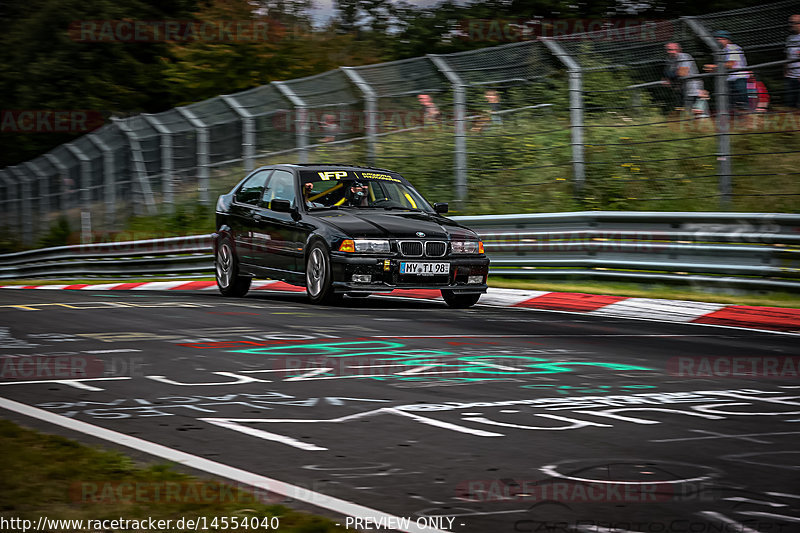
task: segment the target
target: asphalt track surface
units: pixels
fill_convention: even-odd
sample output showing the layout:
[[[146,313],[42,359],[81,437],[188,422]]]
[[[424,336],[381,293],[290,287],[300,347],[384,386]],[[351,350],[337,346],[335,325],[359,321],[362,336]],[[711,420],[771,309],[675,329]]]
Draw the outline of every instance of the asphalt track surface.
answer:
[[[272,491],[271,499],[345,520],[345,516],[409,518],[409,531],[503,532],[507,531],[800,532],[800,448],[800,381],[796,374],[798,335],[522,309],[483,307],[452,311],[439,302],[390,298],[347,299],[347,306],[314,307],[300,294],[262,292],[240,299],[194,292],[0,291],[0,405],[3,417],[86,442],[117,446],[139,458],[170,458],[208,474],[227,477]],[[360,530],[374,531],[373,524],[362,522]]]

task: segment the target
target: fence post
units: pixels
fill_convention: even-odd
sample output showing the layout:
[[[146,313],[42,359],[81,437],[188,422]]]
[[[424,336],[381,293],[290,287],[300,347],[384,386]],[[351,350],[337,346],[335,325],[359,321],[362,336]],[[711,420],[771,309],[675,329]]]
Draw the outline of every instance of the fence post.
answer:
[[[245,173],[248,173],[255,168],[255,159],[256,137],[255,120],[252,114],[250,113],[230,95],[221,95],[221,99],[241,118],[242,124],[242,155]]]
[[[10,234],[12,229],[12,222],[14,221],[13,212],[13,201],[11,198],[12,194],[12,182],[7,176],[7,170],[3,168],[0,172],[0,184],[3,188],[3,192],[4,192],[2,204],[3,206],[2,211],[4,214],[4,224],[3,228]]]
[[[454,95],[454,127],[456,195],[456,200],[462,205],[467,200],[468,192],[466,129],[466,86],[460,77],[447,63],[445,59],[438,55],[428,54],[427,56],[446,78],[451,83]]]
[[[61,203],[63,211],[68,211],[72,206],[72,195],[68,190],[66,180],[68,177],[68,171],[65,165],[53,154],[48,153],[43,155],[53,166],[59,172],[59,181],[60,189],[59,193],[61,197]]]
[[[87,136],[103,154],[103,181],[105,212],[105,223],[107,229],[111,229],[115,222],[116,216],[116,188],[114,162],[114,155],[112,149],[102,140],[98,134],[94,133]]]
[[[366,131],[368,152],[367,156],[369,164],[374,166],[376,159],[377,131],[376,123],[377,115],[377,95],[373,89],[353,67],[339,67],[359,89],[365,97]]]
[[[133,182],[139,185],[139,193],[148,213],[155,214],[156,210],[152,191],[148,177],[142,149],[140,141],[135,132],[122,120],[112,116],[112,120],[118,126],[128,139],[131,152],[131,157]],[[134,211],[137,215],[142,213],[139,202],[134,202]]]
[[[730,131],[730,98],[727,80],[727,69],[725,65],[725,55],[724,50],[712,36],[706,27],[694,17],[682,17],[691,30],[712,50],[717,67],[715,78],[715,86],[717,125],[717,154],[720,202],[720,206],[723,210],[729,207],[732,193],[732,177]]]
[[[91,163],[89,159],[78,147],[71,143],[66,143],[64,146],[77,158],[80,163],[80,185],[79,183],[80,199],[81,242],[87,244],[92,242],[92,230],[91,211],[90,207],[91,201],[90,195],[91,173]]]
[[[49,221],[51,209],[49,195],[49,190],[48,177],[34,161],[23,163],[29,171],[30,175],[39,180],[39,206],[37,219],[39,226],[38,234],[41,235],[49,229]]]
[[[173,152],[172,133],[163,123],[154,116],[150,114],[142,114],[142,116],[159,134],[161,150],[162,194],[163,202],[166,206],[166,212],[170,213],[174,213],[173,176],[174,169],[173,162]]]
[[[20,223],[22,231],[22,239],[24,244],[28,245],[32,245],[33,241],[33,225],[31,202],[31,191],[30,182],[25,172],[18,166],[8,167],[12,174],[17,178],[18,188],[20,199]]]
[[[193,113],[185,107],[176,107],[175,109],[195,127],[197,132],[198,179],[198,194],[200,203],[205,205],[209,203],[209,187],[210,165],[210,138],[209,127]]]
[[[550,39],[540,39],[550,52],[568,69],[570,101],[570,124],[573,165],[574,186],[576,194],[580,195],[583,190],[585,182],[584,129],[584,105],[582,91],[582,70],[580,66],[563,48],[560,44]]]
[[[293,105],[295,109],[296,146],[299,151],[298,163],[307,163],[308,159],[307,155],[308,137],[307,111],[305,102],[289,87],[283,82],[272,82],[279,90]]]

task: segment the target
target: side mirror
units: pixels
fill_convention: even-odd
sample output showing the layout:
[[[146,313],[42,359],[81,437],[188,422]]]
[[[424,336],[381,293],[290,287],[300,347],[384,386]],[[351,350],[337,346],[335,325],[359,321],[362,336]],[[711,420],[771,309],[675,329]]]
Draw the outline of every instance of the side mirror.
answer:
[[[434,211],[439,214],[447,213],[449,210],[449,204],[447,203],[435,203],[433,207],[434,207]]]
[[[277,212],[281,212],[290,213],[294,211],[291,206],[290,200],[280,199],[275,199],[270,202],[270,209]]]

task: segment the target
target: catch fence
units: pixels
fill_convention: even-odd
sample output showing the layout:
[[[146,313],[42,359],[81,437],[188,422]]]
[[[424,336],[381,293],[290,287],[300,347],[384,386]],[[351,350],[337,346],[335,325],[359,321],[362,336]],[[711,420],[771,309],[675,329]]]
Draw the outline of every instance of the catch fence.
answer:
[[[785,105],[786,19],[800,11],[800,2],[790,0],[753,8],[658,22],[630,32],[609,30],[522,41],[465,52],[428,56],[359,67],[344,67],[314,76],[279,82],[158,113],[116,118],[108,125],[28,162],[0,170],[0,226],[30,247],[64,216],[87,243],[98,230],[121,229],[131,216],[167,213],[190,206],[208,206],[250,170],[264,163],[289,162],[361,163],[403,172],[431,201],[449,201],[457,214],[480,214],[588,210],[797,212],[800,205],[800,112]],[[747,71],[728,71],[713,32],[725,29],[743,49],[749,65]],[[666,43],[677,43],[693,60],[696,68],[683,79],[668,81]],[[737,97],[729,76],[751,71],[764,86],[747,92],[742,108],[731,108]],[[718,65],[707,73],[703,65]]]

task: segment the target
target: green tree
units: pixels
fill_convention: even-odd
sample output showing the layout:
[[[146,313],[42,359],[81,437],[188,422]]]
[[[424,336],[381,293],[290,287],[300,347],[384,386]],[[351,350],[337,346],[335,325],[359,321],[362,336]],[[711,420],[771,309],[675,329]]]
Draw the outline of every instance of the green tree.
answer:
[[[70,24],[80,21],[134,19],[152,20],[185,18],[194,0],[30,0],[6,4],[2,9],[0,40],[0,62],[4,67],[0,72],[0,110],[95,110],[107,115],[163,110],[171,105],[170,92],[163,76],[163,58],[169,52],[163,43],[79,42],[70,31]],[[77,134],[35,133],[0,133],[0,166],[19,163],[73,138]]]
[[[243,40],[234,42],[206,42],[200,41],[171,44],[169,58],[165,65],[165,78],[169,82],[173,100],[188,103],[226,93],[232,93],[275,81],[307,76],[337,68],[341,65],[354,65],[377,62],[379,58],[367,48],[357,43],[351,34],[342,35],[329,30],[314,30],[307,16],[302,15],[296,3],[289,6],[274,5],[257,8],[247,0],[216,0],[193,15],[199,21],[251,20],[266,23],[272,30],[267,32],[268,39]]]

